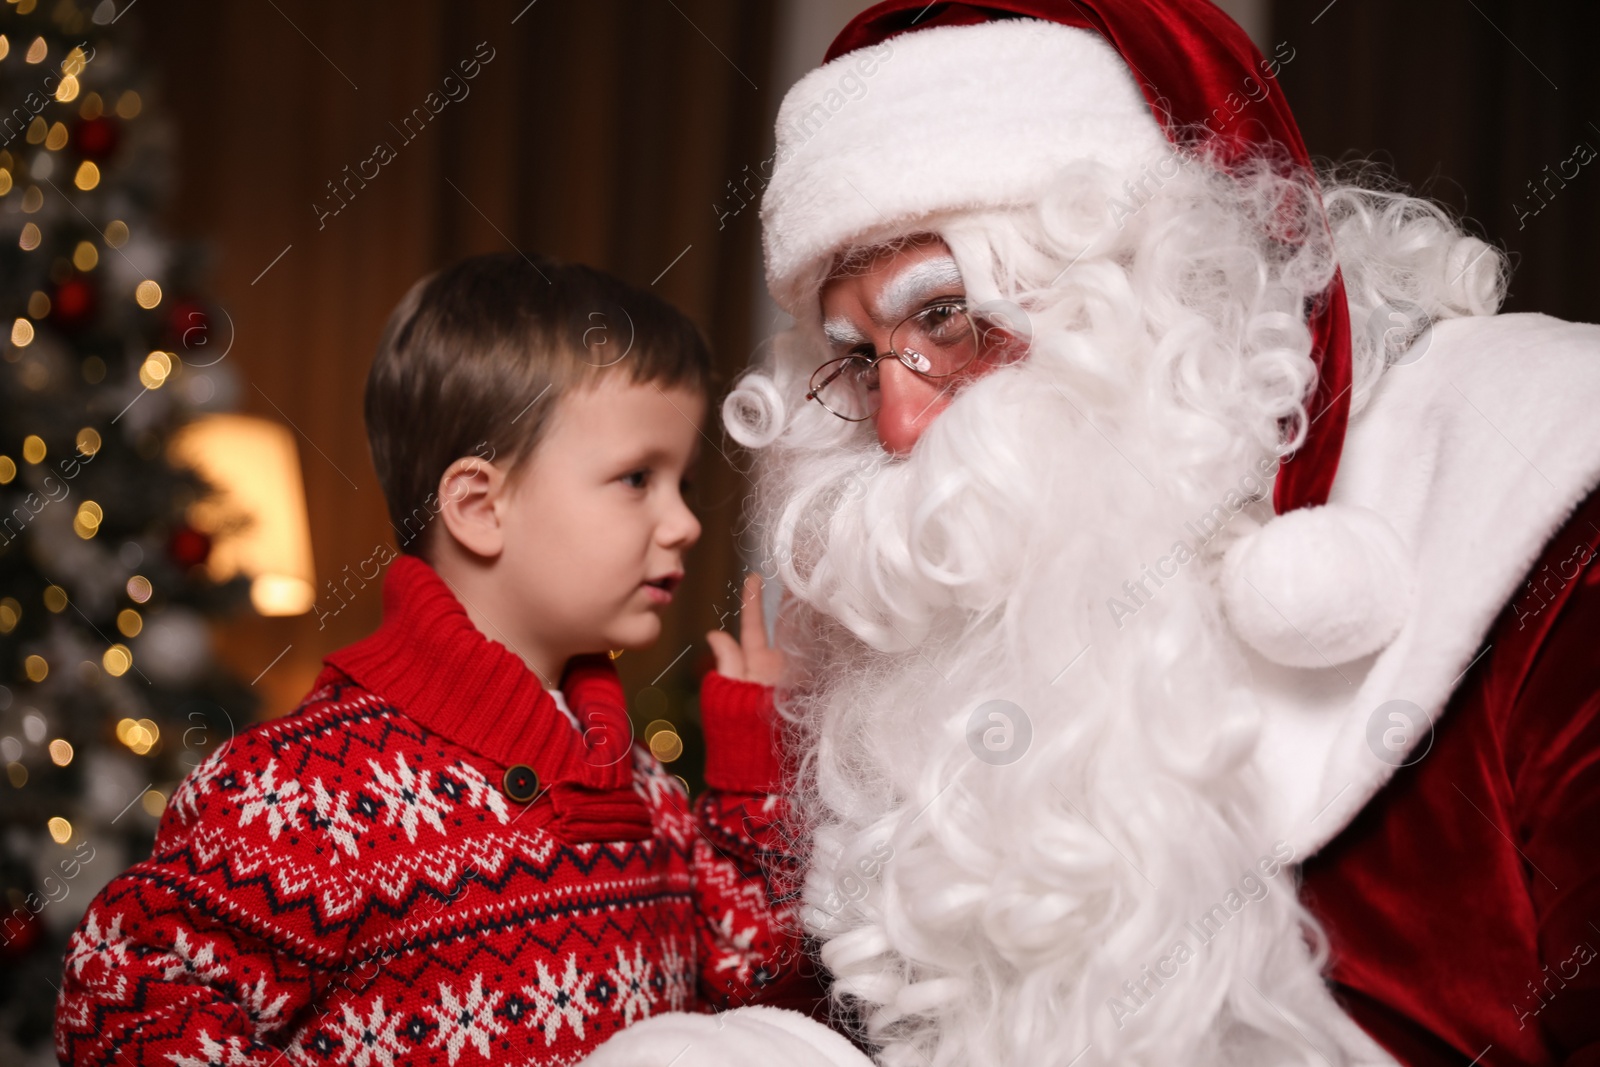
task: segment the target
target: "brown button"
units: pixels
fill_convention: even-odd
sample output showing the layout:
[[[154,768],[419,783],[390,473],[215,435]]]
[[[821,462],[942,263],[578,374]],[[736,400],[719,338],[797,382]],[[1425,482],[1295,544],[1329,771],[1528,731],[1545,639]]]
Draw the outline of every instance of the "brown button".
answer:
[[[519,803],[525,803],[534,799],[539,790],[538,775],[528,766],[519,764],[511,767],[506,771],[503,781],[503,790],[510,799]]]

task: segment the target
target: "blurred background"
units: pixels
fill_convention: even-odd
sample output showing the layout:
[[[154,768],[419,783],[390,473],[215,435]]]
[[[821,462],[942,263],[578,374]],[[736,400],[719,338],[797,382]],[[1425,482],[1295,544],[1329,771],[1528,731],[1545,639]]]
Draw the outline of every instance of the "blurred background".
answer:
[[[248,722],[288,712],[308,689],[324,654],[372,631],[382,608],[377,560],[394,541],[368,453],[359,409],[366,370],[387,312],[418,276],[467,254],[511,249],[585,261],[657,290],[687,310],[712,341],[724,387],[781,323],[761,284],[758,207],[778,101],[862,4],[846,0],[513,0],[464,4],[326,4],[303,0],[7,0],[0,13],[0,294],[7,337],[0,372],[0,861],[0,967],[0,1063],[44,1063],[63,939],[98,888],[145,853],[167,798],[184,773]],[[1590,48],[1600,21],[1596,5],[1472,0],[1234,0],[1224,5],[1283,66],[1280,80],[1314,154],[1326,160],[1375,160],[1398,180],[1447,204],[1516,263],[1509,309],[1595,321],[1600,305],[1590,250],[1596,245],[1600,100]],[[710,662],[703,631],[736,624],[739,509],[748,481],[710,449],[702,473],[706,532],[658,646],[618,659],[640,734],[693,788],[699,782],[696,680]]]

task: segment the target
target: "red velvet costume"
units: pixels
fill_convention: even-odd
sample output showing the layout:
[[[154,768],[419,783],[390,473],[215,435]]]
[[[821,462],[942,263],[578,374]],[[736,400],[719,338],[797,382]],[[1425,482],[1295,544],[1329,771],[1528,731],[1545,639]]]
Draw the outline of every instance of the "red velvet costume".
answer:
[[[1343,832],[1305,865],[1302,897],[1324,923],[1334,947],[1332,975],[1345,1008],[1398,1059],[1407,1064],[1600,1064],[1600,649],[1600,494],[1592,494],[1550,541],[1526,584],[1490,631],[1483,654],[1454,693],[1426,755],[1394,776]]]
[[[795,928],[790,897],[762,873],[784,867],[772,734],[750,687],[712,675],[702,691],[711,788],[691,812],[681,785],[632,737],[616,672],[603,656],[572,661],[563,691],[584,729],[581,737],[519,657],[479,634],[445,584],[425,563],[405,555],[386,577],[384,623],[375,635],[335,653],[298,711],[245,732],[186,779],[163,817],[152,856],[114,880],[92,904],[70,943],[57,1023],[58,1055],[72,1064],[161,1065],[274,1063],[330,1065],[572,1063],[619,1028],[666,1010],[705,1010],[759,1001],[808,1006],[813,983],[788,931]]]

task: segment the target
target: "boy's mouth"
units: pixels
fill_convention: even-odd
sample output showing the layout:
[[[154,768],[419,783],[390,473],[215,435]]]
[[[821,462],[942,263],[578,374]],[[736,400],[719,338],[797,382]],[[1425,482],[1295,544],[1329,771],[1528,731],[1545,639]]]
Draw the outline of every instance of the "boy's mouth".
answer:
[[[683,571],[675,571],[653,578],[646,579],[642,584],[647,590],[652,601],[659,603],[670,603],[673,593],[683,578]]]

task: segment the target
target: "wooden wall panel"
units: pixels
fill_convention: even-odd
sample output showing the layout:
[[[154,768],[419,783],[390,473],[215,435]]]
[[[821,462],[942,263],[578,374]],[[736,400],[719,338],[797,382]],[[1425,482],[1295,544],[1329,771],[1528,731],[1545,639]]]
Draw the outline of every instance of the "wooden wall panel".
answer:
[[[759,160],[767,142],[773,21],[771,6],[730,0],[537,0],[533,4],[317,3],[307,0],[254,0],[225,4],[154,0],[132,10],[146,53],[163,67],[161,100],[176,135],[175,195],[166,217],[174,233],[209,243],[215,256],[212,293],[237,324],[237,340],[228,358],[243,380],[241,409],[294,424],[299,433],[319,583],[356,569],[390,534],[361,424],[361,391],[378,332],[392,306],[416,277],[461,256],[513,247],[588,262],[659,290],[690,313],[710,337],[725,381],[743,364],[750,343],[750,277],[761,269],[754,211],[719,231],[712,205],[744,164]],[[707,448],[709,497],[720,501],[690,562],[690,580],[656,649],[619,660],[626,684],[643,688],[689,646],[661,684],[684,686],[737,564],[731,536],[744,481]],[[288,649],[257,684],[269,713],[283,713],[305,691],[324,654],[369,632],[380,618],[376,583],[320,628],[316,617],[238,620],[221,634],[224,654],[248,681]],[[404,141],[393,128],[481,43],[494,50],[463,99],[449,103],[413,140]],[[320,221],[313,207],[383,139],[397,154],[338,214]]]

